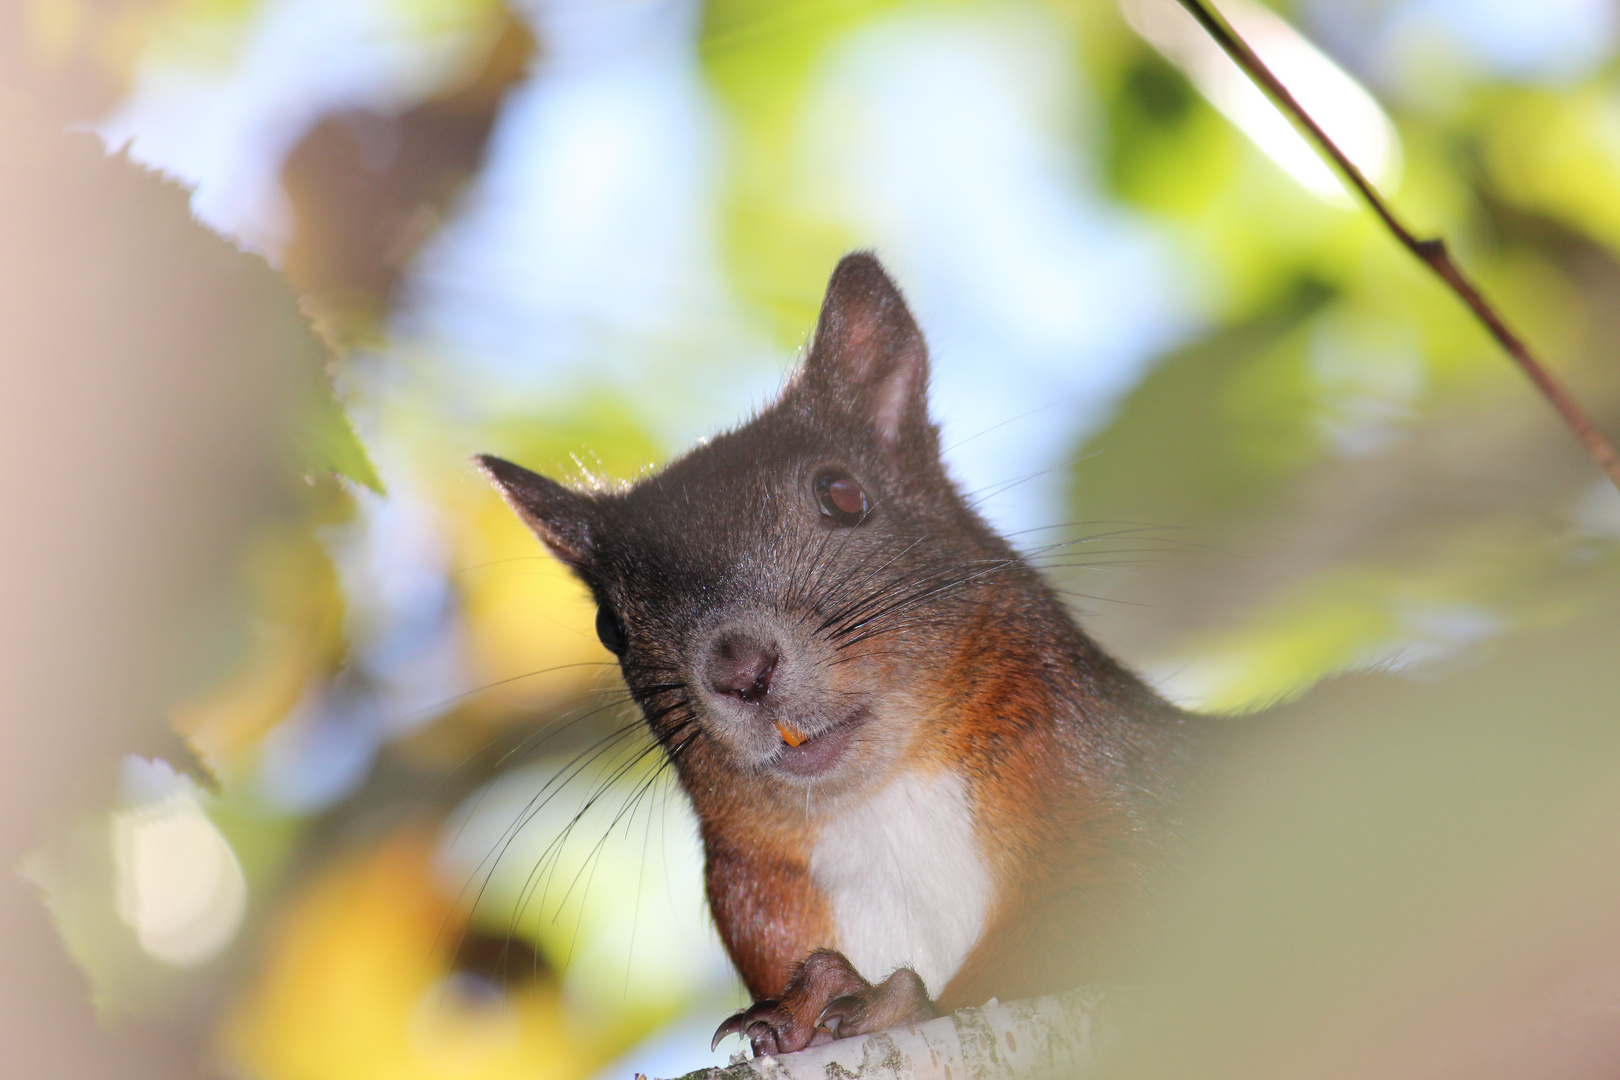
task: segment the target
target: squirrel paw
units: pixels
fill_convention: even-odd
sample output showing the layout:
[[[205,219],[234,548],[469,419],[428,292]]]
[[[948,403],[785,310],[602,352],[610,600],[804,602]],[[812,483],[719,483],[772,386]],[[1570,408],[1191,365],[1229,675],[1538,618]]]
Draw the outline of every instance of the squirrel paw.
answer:
[[[933,1018],[937,1013],[920,978],[908,968],[899,969],[877,986],[864,979],[841,953],[831,949],[816,949],[797,967],[779,999],[765,999],[724,1021],[714,1035],[713,1046],[728,1035],[741,1034],[749,1038],[755,1057],[790,1053],[816,1044],[882,1030],[898,1024]]]

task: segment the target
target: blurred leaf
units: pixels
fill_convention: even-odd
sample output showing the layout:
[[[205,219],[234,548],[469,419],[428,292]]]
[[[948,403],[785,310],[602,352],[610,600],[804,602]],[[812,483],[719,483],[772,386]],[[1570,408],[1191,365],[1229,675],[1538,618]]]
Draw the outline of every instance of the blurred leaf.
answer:
[[[308,468],[325,470],[347,478],[380,495],[386,494],[383,484],[348,418],[328,385],[324,393],[316,391],[307,407],[301,449]]]
[[[1252,509],[1310,463],[1322,445],[1312,426],[1312,405],[1304,353],[1307,321],[1330,301],[1332,293],[1318,283],[1305,281],[1274,310],[1247,323],[1219,331],[1206,340],[1167,357],[1128,395],[1111,422],[1077,451],[1071,490],[1073,513],[1080,520],[1192,526],[1216,524]]]

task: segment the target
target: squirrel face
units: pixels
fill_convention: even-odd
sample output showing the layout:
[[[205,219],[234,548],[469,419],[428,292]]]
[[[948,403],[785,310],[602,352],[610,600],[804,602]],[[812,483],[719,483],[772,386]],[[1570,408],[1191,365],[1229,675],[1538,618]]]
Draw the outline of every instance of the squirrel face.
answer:
[[[695,448],[662,471],[621,490],[574,491],[498,458],[479,459],[513,507],[591,590],[599,606],[598,633],[620,660],[628,686],[691,792],[712,784],[745,784],[759,797],[803,804],[805,785],[814,785],[818,803],[881,781],[930,737],[923,718],[941,714],[930,698],[949,691],[936,684],[981,582],[1016,561],[1008,547],[967,507],[945,474],[926,404],[927,356],[922,336],[894,285],[871,255],[847,256],[833,275],[811,347],[779,399],[746,424]]]
[[[899,293],[870,254],[854,254],[835,269],[809,351],[778,399],[749,421],[678,458],[662,471],[623,488],[576,491],[497,458],[480,459],[511,505],[591,590],[599,605],[598,630],[696,809],[705,853],[705,885],[717,929],[758,1005],[722,1024],[720,1033],[746,1032],[759,1053],[806,1046],[833,1009],[841,1036],[935,1014],[934,994],[943,1007],[1066,989],[1141,893],[1156,821],[1168,814],[1192,737],[1190,721],[1090,642],[1037,574],[974,513],[946,476],[926,402],[927,348]]]

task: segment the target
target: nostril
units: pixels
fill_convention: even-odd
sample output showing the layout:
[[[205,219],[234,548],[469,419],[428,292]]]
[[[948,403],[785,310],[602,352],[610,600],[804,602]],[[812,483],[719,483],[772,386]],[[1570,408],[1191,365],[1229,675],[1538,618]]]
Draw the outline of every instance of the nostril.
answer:
[[[767,697],[780,655],[774,647],[753,641],[726,638],[717,643],[710,655],[707,665],[707,680],[710,687],[716,693],[733,696],[746,703],[755,704]]]

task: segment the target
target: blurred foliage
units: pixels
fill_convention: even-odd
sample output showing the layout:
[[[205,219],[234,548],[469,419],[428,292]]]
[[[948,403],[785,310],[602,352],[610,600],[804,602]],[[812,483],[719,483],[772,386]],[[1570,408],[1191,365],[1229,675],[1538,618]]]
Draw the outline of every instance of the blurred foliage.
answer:
[[[341,663],[345,647],[341,587],[327,553],[316,540],[317,530],[349,520],[354,510],[351,498],[331,479],[316,479],[306,489],[307,500],[301,520],[261,530],[244,554],[243,571],[253,604],[252,643],[242,666],[227,679],[176,708],[172,722],[211,768],[224,773],[293,709],[311,680],[328,674]]]
[[[1570,517],[1580,499],[1609,496],[1566,445],[1551,416],[1456,300],[1361,210],[1311,199],[1250,150],[1165,60],[1138,44],[1113,68],[1109,176],[1121,199],[1176,221],[1218,319],[1206,337],[1174,352],[1126,398],[1111,424],[1078,447],[1072,498],[1079,517],[1205,530],[1198,539],[1252,557],[1284,535],[1295,549],[1258,557],[1269,567],[1234,569],[1227,554],[1189,560],[1235,587],[1217,603],[1179,604],[1153,627],[1154,670],[1181,675],[1180,691],[1211,707],[1242,708],[1298,692],[1326,673],[1428,653],[1456,656],[1586,585],[1611,557],[1569,559]],[[1602,148],[1597,102],[1614,102],[1613,74],[1603,72],[1572,93],[1479,78],[1443,118],[1424,99],[1387,95],[1407,153],[1396,201],[1422,232],[1445,234],[1501,307],[1602,420],[1616,416],[1616,379],[1603,342],[1615,284],[1600,212],[1569,213],[1576,200],[1612,190],[1615,143]],[[1176,571],[1149,593],[1156,600],[1185,593],[1186,571]],[[1472,612],[1448,631],[1416,612]],[[1509,484],[1536,484],[1534,499]]]
[[[105,151],[88,132],[63,133],[8,77],[0,86],[0,308],[7,382],[4,608],[12,723],[8,727],[4,858],[14,872],[0,905],[8,942],[8,1026],[29,1028],[33,1048],[7,1050],[23,1073],[57,1041],[76,1040],[81,1063],[109,1056],[113,1049],[75,1032],[92,1021],[86,1000],[114,1022],[132,1017],[159,1024],[205,1013],[230,974],[212,958],[238,935],[249,891],[272,888],[286,868],[298,822],[262,818],[238,827],[210,768],[231,764],[226,748],[257,738],[283,718],[308,670],[284,678],[284,695],[264,694],[252,733],[228,733],[166,722],[178,698],[255,661],[250,620],[289,598],[284,564],[242,572],[241,552],[309,532],[318,497],[372,471],[328,380],[328,354],[303,318],[295,293],[270,266],[195,223],[182,188]],[[91,981],[88,993],[75,972],[71,996],[18,938],[46,941],[39,900]],[[165,757],[183,772],[140,759],[120,760],[129,752]],[[26,890],[32,920],[18,922],[15,901]]]
[[[1454,677],[1469,664],[1510,665],[1516,632],[1555,629],[1614,602],[1620,565],[1620,500],[1462,307],[1354,204],[1312,195],[1216,110],[1177,64],[1138,36],[1111,0],[882,0],[513,6],[380,0],[355,6],[355,71],[387,68],[369,49],[417,49],[425,60],[395,82],[318,100],[268,167],[291,220],[282,266],[334,347],[340,398],[319,394],[287,472],[297,511],[262,528],[241,560],[253,612],[240,665],[172,710],[222,789],[198,800],[238,855],[251,896],[241,939],[208,969],[224,983],[212,1052],[243,1078],[585,1076],[687,1008],[706,1016],[727,991],[713,952],[677,961],[642,940],[643,961],[621,941],[662,888],[691,887],[692,839],[677,796],[663,818],[673,853],[655,871],[651,765],[592,626],[591,602],[471,469],[468,454],[491,450],[570,481],[623,482],[677,450],[648,418],[679,407],[670,385],[767,384],[810,327],[829,265],[870,231],[806,158],[826,151],[807,131],[850,43],[1014,13],[1061,46],[1076,70],[1076,118],[1034,128],[1090,170],[1066,183],[1164,241],[1179,280],[1141,282],[1180,305],[1179,337],[1091,427],[1074,426],[1064,502],[1049,509],[1068,544],[1039,556],[1103,642],[1186,701],[1237,712],[1293,695],[1325,676],[1368,665]],[[765,341],[742,361],[704,355],[641,309],[616,312],[645,354],[615,373],[581,345],[577,365],[545,366],[551,340],[511,343],[531,364],[502,368],[475,346],[457,351],[414,330],[447,244],[491,192],[493,160],[577,117],[617,154],[605,116],[671,54],[693,72],[723,138],[701,206],[736,336]],[[1328,0],[1281,9],[1378,95],[1401,138],[1404,169],[1392,197],[1421,232],[1439,232],[1609,431],[1620,425],[1620,380],[1610,345],[1620,332],[1620,67],[1614,59],[1558,84],[1480,65],[1412,74],[1389,41],[1333,39]],[[251,97],[254,49],[292,48],[267,29],[295,0],[85,3],[31,0],[27,37],[38,99],[82,121],[177,69]],[[521,284],[529,253],[500,248],[490,278],[459,286],[464,307]],[[528,766],[579,772],[585,795],[561,799]],[[657,936],[707,933],[684,907]],[[562,37],[589,23],[586,45],[555,59]],[[984,382],[1044,378],[1011,362]],[[583,883],[549,892],[534,883],[551,872]],[[498,980],[477,945],[500,939]],[[572,829],[589,842],[581,852],[550,843]],[[561,320],[541,332],[566,342],[578,328]],[[1403,5],[1365,4],[1372,23]],[[513,955],[532,975],[508,986]],[[103,880],[97,918],[113,925]],[[621,71],[609,93],[589,79]],[[137,1000],[154,981],[117,989]]]
[[[1420,680],[1359,675],[1337,680],[1274,715],[1276,736],[1224,787],[1203,819],[1191,874],[1150,915],[1153,953],[1137,1007],[1146,1026],[1127,1037],[1103,1076],[1285,1077],[1602,1075],[1615,1052],[1615,963],[1620,951],[1611,915],[1620,893],[1613,839],[1620,822],[1614,779],[1620,764],[1620,728],[1614,722],[1620,671],[1613,663],[1617,608],[1608,602],[1515,631],[1491,662],[1434,671]],[[1613,597],[1618,567],[1590,585]]]
[[[803,181],[799,140],[807,90],[817,62],[840,37],[900,5],[893,2],[797,0],[765,7],[736,0],[720,0],[705,6],[701,54],[716,91],[723,97],[736,133],[736,147],[728,166],[724,240],[731,276],[746,298],[768,314],[777,340],[796,347],[814,321],[828,266],[855,243],[855,235]]]
[[[282,183],[293,206],[295,219],[283,266],[289,280],[305,297],[313,317],[330,338],[345,343],[366,339],[393,304],[401,279],[425,242],[437,231],[457,196],[478,170],[497,110],[508,91],[526,75],[537,47],[524,21],[497,5],[444,5],[437,18],[456,17],[452,29],[475,25],[482,40],[470,51],[477,59],[426,98],[403,112],[365,108],[343,110],[327,116],[302,135],[282,166]],[[428,17],[438,5],[421,4],[417,16]]]
[[[320,404],[312,409],[305,429],[303,453],[311,467],[345,477],[381,495],[385,493],[381,481],[346,416],[334,398],[327,396],[320,398]]]
[[[253,991],[226,1021],[223,1036],[226,1056],[254,1074],[308,1078],[351,1078],[520,1077],[544,1079],[581,1076],[604,1061],[604,1040],[562,1005],[556,985],[541,972],[503,998],[501,986],[485,989],[441,977],[458,936],[453,910],[433,882],[433,836],[413,831],[393,838],[311,882],[281,913],[267,940],[269,961]]]

